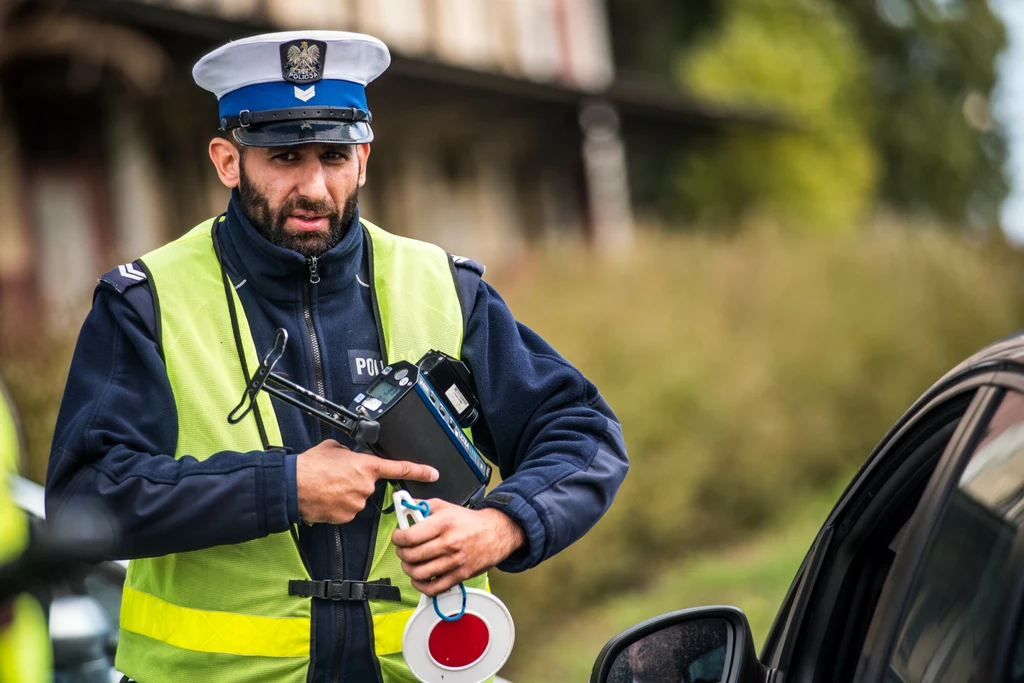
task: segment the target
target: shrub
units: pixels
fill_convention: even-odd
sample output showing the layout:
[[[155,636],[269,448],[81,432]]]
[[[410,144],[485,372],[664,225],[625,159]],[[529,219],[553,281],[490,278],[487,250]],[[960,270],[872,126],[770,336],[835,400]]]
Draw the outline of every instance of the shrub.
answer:
[[[519,318],[539,332],[595,381],[623,423],[632,464],[629,475],[610,511],[586,537],[556,558],[522,575],[495,575],[494,586],[518,620],[522,654],[549,635],[553,624],[583,607],[648,583],[662,565],[774,523],[798,501],[857,467],[908,405],[954,364],[982,346],[1017,329],[1022,306],[1020,262],[1011,252],[993,245],[979,246],[942,232],[882,226],[869,232],[824,238],[747,234],[726,240],[704,235],[646,236],[629,257],[603,261],[573,253],[542,258],[529,279],[498,272],[495,281]]]

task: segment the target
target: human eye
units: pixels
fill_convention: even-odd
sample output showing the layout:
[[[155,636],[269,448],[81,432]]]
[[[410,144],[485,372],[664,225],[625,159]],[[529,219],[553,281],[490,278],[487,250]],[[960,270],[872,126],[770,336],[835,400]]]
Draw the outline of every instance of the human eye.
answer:
[[[348,147],[338,147],[336,148],[330,148],[324,151],[320,158],[326,161],[341,162],[351,158],[351,153]]]
[[[286,150],[272,156],[272,160],[283,162],[288,162],[297,160],[299,157],[298,153],[293,150]]]

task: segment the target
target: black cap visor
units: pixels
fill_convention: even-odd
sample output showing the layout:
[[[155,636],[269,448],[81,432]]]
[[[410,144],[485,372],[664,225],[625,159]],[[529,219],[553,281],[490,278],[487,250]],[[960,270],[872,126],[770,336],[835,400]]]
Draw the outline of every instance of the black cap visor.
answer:
[[[288,146],[316,143],[352,144],[370,143],[373,139],[373,132],[368,122],[344,122],[324,120],[294,120],[235,128],[231,130],[237,142],[245,146],[262,147]]]

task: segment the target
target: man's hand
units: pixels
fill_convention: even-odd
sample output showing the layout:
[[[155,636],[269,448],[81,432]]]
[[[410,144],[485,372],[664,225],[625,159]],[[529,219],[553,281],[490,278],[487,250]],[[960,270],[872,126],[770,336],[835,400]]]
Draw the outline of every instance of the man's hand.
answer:
[[[493,509],[472,510],[451,504],[439,499],[429,499],[430,513],[426,520],[417,523],[407,530],[396,529],[391,537],[404,571],[411,577],[413,587],[429,596],[434,596],[463,581],[479,574],[496,565],[525,543],[525,535],[521,527],[504,513]]]
[[[297,456],[296,463],[297,492],[300,515],[304,521],[343,524],[351,521],[365,506],[366,500],[374,493],[378,479],[397,479],[427,482],[435,482],[439,476],[437,470],[426,465],[403,461],[390,461],[373,455],[354,452],[342,446],[335,440],[327,440]]]

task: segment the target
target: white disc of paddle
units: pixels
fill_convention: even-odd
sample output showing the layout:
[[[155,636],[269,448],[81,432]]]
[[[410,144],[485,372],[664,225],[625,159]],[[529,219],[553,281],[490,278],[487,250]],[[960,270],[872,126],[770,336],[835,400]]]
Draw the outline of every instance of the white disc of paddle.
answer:
[[[423,683],[482,683],[497,673],[510,656],[514,642],[514,623],[505,605],[496,597],[486,591],[470,588],[466,590],[466,605],[464,614],[456,621],[445,621],[437,615],[432,600],[424,595],[406,626],[403,638],[403,655],[412,673]],[[457,615],[462,608],[463,594],[458,585],[437,597],[438,608],[447,616]]]

